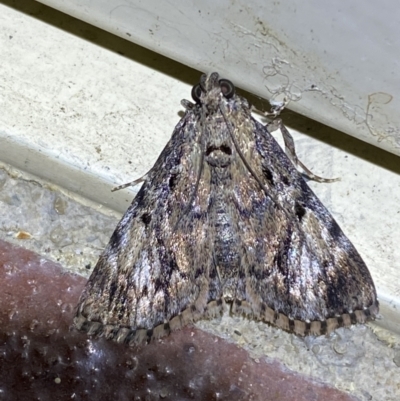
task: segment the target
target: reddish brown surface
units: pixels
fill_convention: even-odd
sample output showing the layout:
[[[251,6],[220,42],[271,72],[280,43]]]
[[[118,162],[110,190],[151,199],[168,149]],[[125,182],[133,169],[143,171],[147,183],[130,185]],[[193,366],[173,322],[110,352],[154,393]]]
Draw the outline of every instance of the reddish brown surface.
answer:
[[[130,348],[103,340],[93,340],[82,334],[70,329],[74,308],[85,282],[83,278],[64,272],[61,267],[33,253],[0,241],[0,400],[119,400],[210,400],[311,401],[316,400],[345,401],[354,399],[334,389],[317,384],[303,377],[284,370],[279,363],[254,362],[245,351],[223,340],[193,328],[188,328],[174,333],[164,340],[139,348]]]

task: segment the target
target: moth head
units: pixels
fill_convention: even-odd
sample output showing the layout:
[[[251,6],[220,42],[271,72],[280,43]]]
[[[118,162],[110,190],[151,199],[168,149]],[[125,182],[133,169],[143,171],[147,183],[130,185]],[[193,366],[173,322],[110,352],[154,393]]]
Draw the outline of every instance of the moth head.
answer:
[[[213,73],[209,75],[204,74],[201,78],[199,84],[195,85],[192,89],[191,95],[193,99],[197,104],[201,103],[202,94],[206,95],[211,92],[216,90],[220,92],[224,97],[228,99],[232,98],[235,94],[235,87],[232,82],[226,79],[219,79],[218,73]]]

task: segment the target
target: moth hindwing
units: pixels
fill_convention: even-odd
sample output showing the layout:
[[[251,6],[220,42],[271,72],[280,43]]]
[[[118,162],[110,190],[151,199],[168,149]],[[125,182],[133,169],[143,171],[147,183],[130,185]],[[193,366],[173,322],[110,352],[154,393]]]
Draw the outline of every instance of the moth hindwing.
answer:
[[[86,285],[79,302],[75,319],[77,328],[93,334],[132,344],[158,337],[205,316],[209,317],[222,313],[224,302],[231,305],[231,313],[244,314],[270,323],[299,335],[322,334],[338,327],[363,322],[378,315],[378,305],[376,292],[370,273],[357,251],[330,214],[311,190],[295,167],[271,135],[267,128],[252,117],[249,102],[236,94],[232,83],[214,73],[201,76],[200,84],[193,88],[192,95],[195,102],[183,101],[186,112],[152,169],[143,178],[144,184],[117,227]]]

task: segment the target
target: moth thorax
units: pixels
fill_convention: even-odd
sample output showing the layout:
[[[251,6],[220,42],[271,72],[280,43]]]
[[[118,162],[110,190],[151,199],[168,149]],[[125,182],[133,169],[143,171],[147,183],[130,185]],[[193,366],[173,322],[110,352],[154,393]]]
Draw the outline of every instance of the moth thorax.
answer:
[[[205,159],[207,163],[214,167],[225,167],[231,164],[232,158],[233,158],[232,153],[232,149],[229,145],[223,144],[219,146],[211,145],[207,147],[205,155]]]

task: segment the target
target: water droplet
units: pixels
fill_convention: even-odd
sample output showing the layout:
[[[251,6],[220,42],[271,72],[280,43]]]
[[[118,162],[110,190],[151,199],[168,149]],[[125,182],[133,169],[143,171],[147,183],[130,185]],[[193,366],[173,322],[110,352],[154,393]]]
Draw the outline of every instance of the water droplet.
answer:
[[[321,349],[322,348],[318,345],[314,345],[312,348],[312,352],[316,355],[320,353]]]
[[[138,366],[138,359],[137,357],[133,357],[133,358],[126,361],[125,363],[126,367],[130,370],[136,370],[136,369]]]
[[[64,215],[68,204],[65,199],[61,198],[62,197],[57,196],[54,201],[54,203],[53,205],[56,212],[60,215]]]
[[[35,319],[33,319],[29,327],[32,332],[39,324],[39,321]]]
[[[196,349],[194,345],[192,344],[185,344],[184,348],[185,352],[188,352],[186,353],[190,354],[194,353]]]
[[[400,367],[400,351],[397,351],[396,355],[394,356],[393,361],[396,365],[396,366]]]
[[[347,344],[340,342],[338,342],[333,345],[333,347],[334,351],[338,354],[341,355],[346,353],[347,351]]]
[[[61,305],[61,309],[62,313],[72,313],[74,310],[74,305],[73,305],[70,303],[64,303]]]
[[[18,269],[16,268],[14,264],[10,263],[5,263],[3,266],[4,270],[5,270],[7,275],[12,275],[16,273],[18,273]]]
[[[159,394],[160,398],[164,399],[165,398],[168,396],[168,390],[165,388],[163,388],[161,389]]]

